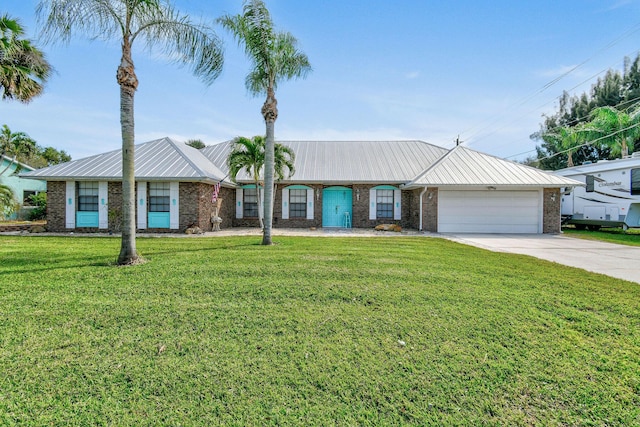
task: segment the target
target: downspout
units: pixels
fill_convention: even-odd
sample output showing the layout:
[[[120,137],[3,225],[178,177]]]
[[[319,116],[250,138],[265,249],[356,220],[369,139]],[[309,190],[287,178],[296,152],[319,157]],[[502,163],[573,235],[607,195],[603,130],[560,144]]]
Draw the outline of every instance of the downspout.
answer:
[[[420,199],[419,218],[419,231],[423,231],[423,196],[427,191],[428,187],[426,185],[423,190],[420,194],[419,201]]]

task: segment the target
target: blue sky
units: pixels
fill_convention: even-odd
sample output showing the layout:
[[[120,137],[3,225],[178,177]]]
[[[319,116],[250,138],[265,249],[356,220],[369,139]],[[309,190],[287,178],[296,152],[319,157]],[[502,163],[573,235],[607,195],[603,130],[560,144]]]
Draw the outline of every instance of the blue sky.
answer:
[[[277,140],[395,140],[418,139],[450,149],[457,135],[469,148],[512,159],[523,159],[536,145],[528,136],[537,130],[543,113],[552,114],[563,89],[577,94],[587,90],[609,68],[622,69],[624,56],[635,57],[640,49],[640,0],[437,1],[423,0],[327,0],[321,1],[265,0],[277,27],[295,35],[314,68],[306,80],[284,82],[277,92],[280,113],[276,126]],[[43,95],[27,105],[6,101],[0,103],[0,124],[7,124],[13,131],[25,131],[40,144],[66,150],[75,159],[119,148],[121,144],[119,118],[119,90],[114,77],[120,56],[118,44],[77,37],[68,45],[40,45],[56,70]],[[260,108],[264,99],[249,97],[243,83],[250,64],[225,31],[218,27],[217,32],[225,43],[225,66],[222,76],[208,87],[185,70],[140,47],[133,52],[140,84],[135,100],[137,144],[168,135],[181,140],[197,138],[210,145],[239,136],[251,136],[265,133]],[[176,0],[172,3],[181,11],[212,22],[221,14],[241,12],[241,0]],[[27,28],[29,38],[37,40],[38,30],[34,14],[36,0],[1,0],[0,11],[19,18]],[[544,90],[545,85],[586,60],[584,64]]]

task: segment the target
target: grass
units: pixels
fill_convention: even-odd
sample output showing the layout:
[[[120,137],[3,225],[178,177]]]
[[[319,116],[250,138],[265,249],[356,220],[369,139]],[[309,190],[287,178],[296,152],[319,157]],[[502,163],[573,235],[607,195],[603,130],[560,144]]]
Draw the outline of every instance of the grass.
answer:
[[[603,228],[599,231],[577,230],[572,227],[563,227],[563,231],[567,236],[590,240],[597,240],[633,246],[640,246],[640,229],[629,229],[625,231],[621,228]]]
[[[120,244],[115,238],[0,237],[0,425],[133,425],[137,426],[250,425],[638,425],[640,421],[640,289],[639,285],[523,256],[490,252],[440,239],[418,238],[322,238],[278,237],[275,247],[258,246],[256,237],[138,239],[138,247],[149,263],[123,268],[112,265]]]

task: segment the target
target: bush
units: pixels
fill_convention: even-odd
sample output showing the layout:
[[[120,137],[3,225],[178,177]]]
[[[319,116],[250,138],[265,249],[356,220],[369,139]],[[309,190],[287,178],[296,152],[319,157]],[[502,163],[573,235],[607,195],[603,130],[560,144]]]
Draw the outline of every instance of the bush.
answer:
[[[46,193],[40,191],[40,193],[32,195],[29,198],[30,204],[35,207],[28,213],[28,220],[34,221],[35,220],[41,220],[46,219],[46,212],[47,202]]]

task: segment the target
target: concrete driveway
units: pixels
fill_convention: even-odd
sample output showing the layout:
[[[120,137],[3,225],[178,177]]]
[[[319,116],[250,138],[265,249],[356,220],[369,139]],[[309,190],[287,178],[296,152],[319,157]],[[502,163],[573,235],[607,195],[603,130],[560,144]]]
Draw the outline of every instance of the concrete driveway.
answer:
[[[497,252],[504,252],[528,255],[570,266],[634,282],[640,283],[640,247],[628,246],[568,237],[561,235],[509,235],[487,234],[443,234],[444,237],[457,242],[482,248]]]

